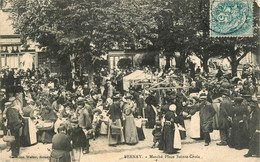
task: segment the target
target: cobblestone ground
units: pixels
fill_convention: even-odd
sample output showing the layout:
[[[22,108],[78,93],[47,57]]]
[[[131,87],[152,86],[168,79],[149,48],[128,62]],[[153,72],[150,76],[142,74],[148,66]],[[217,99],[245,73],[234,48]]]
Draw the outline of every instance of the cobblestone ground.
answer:
[[[218,141],[213,141],[208,147],[204,146],[204,142],[201,141],[197,143],[184,144],[178,154],[168,155],[157,149],[146,148],[139,150],[134,149],[132,150],[120,152],[105,153],[100,155],[91,154],[87,156],[82,156],[82,161],[93,162],[105,161],[108,162],[118,162],[116,161],[125,162],[142,162],[146,161],[157,162],[168,162],[172,161],[177,162],[259,162],[260,160],[259,158],[253,157],[248,158],[244,158],[243,155],[247,153],[247,149],[242,150],[238,150],[232,149],[227,146],[217,146],[216,143]]]
[[[260,161],[256,158],[251,158],[247,159],[243,158],[243,155],[246,154],[247,150],[237,150],[228,148],[227,146],[219,147],[215,144],[219,139],[219,131],[213,131],[211,134],[212,141],[213,141],[209,147],[204,147],[204,140],[195,140],[190,138],[189,135],[190,127],[189,129],[190,121],[186,120],[185,122],[187,134],[187,138],[184,140],[182,140],[182,149],[179,154],[172,155],[168,157],[165,157],[165,154],[157,149],[152,149],[151,147],[153,143],[152,129],[144,129],[146,139],[142,141],[135,145],[129,145],[123,144],[116,147],[112,147],[108,146],[108,141],[107,136],[101,136],[94,140],[90,140],[90,153],[82,156],[82,161],[94,161],[92,162],[101,161],[107,161],[105,162],[114,161],[168,161],[173,160],[174,155],[174,161],[186,160],[193,161],[220,161],[221,158],[231,161]],[[19,162],[32,161],[43,162],[47,161],[50,154],[51,144],[42,144],[40,143],[33,146],[21,148],[20,155],[18,159],[9,159],[10,153],[5,150],[0,153],[0,161],[13,162],[11,161]],[[125,158],[125,155],[141,155],[143,158]],[[151,158],[150,155],[158,156],[158,158]],[[201,158],[192,158],[192,156],[198,156]],[[179,155],[179,157],[176,156]],[[162,156],[162,158],[159,157]]]

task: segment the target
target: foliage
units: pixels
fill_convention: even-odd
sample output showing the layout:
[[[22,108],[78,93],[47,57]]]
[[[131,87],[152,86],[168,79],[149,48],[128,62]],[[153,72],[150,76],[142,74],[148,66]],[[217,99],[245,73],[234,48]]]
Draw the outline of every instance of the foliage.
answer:
[[[89,74],[93,73],[93,63],[113,47],[115,46],[111,40],[114,35],[108,32],[109,30],[109,26],[113,19],[112,15],[108,13],[110,8],[119,2],[115,0],[98,1],[94,0],[40,0],[33,1],[19,0],[12,0],[12,14],[11,19],[13,19],[13,25],[17,33],[21,33],[25,41],[30,39],[39,43],[43,47],[47,47],[47,53],[51,55],[48,57],[61,58],[65,56],[71,56],[72,61],[75,60],[79,60],[83,65],[87,65]]]
[[[173,56],[174,52],[181,52],[180,67],[188,56],[194,53],[202,60],[204,69],[206,72],[208,67],[207,62],[209,58],[217,56],[228,57],[232,63],[234,70],[241,59],[249,52],[257,53],[258,48],[259,8],[255,3],[254,10],[254,17],[255,35],[251,38],[235,37],[237,38],[211,38],[209,35],[209,0],[127,0],[11,0],[12,4],[11,18],[16,32],[22,34],[25,42],[29,39],[37,42],[43,47],[47,47],[47,53],[54,58],[70,58],[78,63],[87,67],[89,74],[93,73],[93,66],[97,60],[100,60],[100,56],[107,53],[110,49],[130,49],[132,50],[145,49],[152,51],[156,51]],[[233,70],[233,74],[237,73]]]
[[[117,64],[118,68],[121,69],[128,69],[132,67],[132,60],[129,58],[123,58],[119,60]]]

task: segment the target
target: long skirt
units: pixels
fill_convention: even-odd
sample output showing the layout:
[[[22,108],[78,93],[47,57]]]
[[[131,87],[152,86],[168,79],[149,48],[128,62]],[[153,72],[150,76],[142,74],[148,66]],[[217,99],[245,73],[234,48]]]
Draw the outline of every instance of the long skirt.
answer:
[[[260,132],[255,132],[252,137],[249,143],[249,149],[248,154],[259,156],[260,156]]]
[[[181,139],[185,139],[186,137],[186,131],[179,130],[181,131],[179,131]],[[180,123],[179,123],[184,129],[185,127],[184,118],[182,118],[184,117],[180,118]]]
[[[175,148],[174,150],[174,126],[170,125],[164,125],[163,131],[162,138],[159,145],[160,145],[159,148],[160,149],[162,148],[165,153],[172,154],[177,152]]]
[[[148,105],[147,108],[147,112],[148,110],[147,116],[148,120],[147,125],[148,128],[154,128],[155,123],[156,119],[156,114],[153,109],[151,105]]]
[[[38,142],[47,143],[52,143],[52,139],[55,133],[54,134],[54,129],[50,129],[52,130],[42,130],[37,132],[38,136]]]
[[[143,127],[142,125],[139,129],[139,127],[135,127],[137,128],[137,132],[139,141],[141,141],[145,140],[145,135],[144,134]]]
[[[213,117],[213,129],[215,130],[219,130],[219,115],[220,103],[213,103],[213,107],[216,113]]]
[[[78,148],[73,148],[71,153],[72,159],[72,161],[76,161],[80,162],[81,157],[82,153],[82,147],[76,147]]]
[[[51,152],[50,159],[49,161],[52,162],[71,162],[71,158],[70,153],[69,151],[58,150],[54,150]]]
[[[239,123],[238,121],[234,121],[232,125],[231,132],[230,140],[229,145],[232,148],[239,149],[243,149],[248,147],[249,141],[249,136],[248,129],[246,127],[246,123],[242,122],[244,123]]]
[[[143,131],[142,120],[144,119],[135,119],[135,121],[138,137],[139,141],[143,141],[145,138],[145,136]]]
[[[110,119],[109,124],[108,135],[109,145],[113,145],[123,143],[125,142],[123,130],[122,129],[120,135],[112,135],[111,132],[111,126],[112,122]],[[118,126],[122,126],[121,121],[120,119],[116,119],[115,121],[115,125]]]
[[[136,126],[134,117],[132,114],[128,116],[126,116],[125,123],[125,142],[128,144],[135,144],[139,142]]]
[[[191,115],[190,129],[191,133],[190,131],[190,137],[193,138],[200,138],[200,119],[199,112],[196,112],[192,117]]]
[[[21,145],[24,146],[29,146],[37,143],[37,130],[35,125],[29,117],[24,117],[24,125],[21,138]]]

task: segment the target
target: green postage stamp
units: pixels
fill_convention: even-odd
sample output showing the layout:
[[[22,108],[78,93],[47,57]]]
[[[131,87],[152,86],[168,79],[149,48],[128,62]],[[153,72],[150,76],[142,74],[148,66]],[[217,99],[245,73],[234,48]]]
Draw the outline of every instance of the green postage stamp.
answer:
[[[249,37],[253,36],[253,0],[210,0],[210,36],[213,37]]]

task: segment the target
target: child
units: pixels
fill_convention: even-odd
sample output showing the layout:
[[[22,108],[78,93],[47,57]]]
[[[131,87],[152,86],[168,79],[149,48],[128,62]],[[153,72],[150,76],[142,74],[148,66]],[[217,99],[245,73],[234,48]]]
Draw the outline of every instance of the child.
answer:
[[[85,140],[87,140],[84,132],[78,125],[78,121],[77,117],[72,117],[71,122],[71,126],[72,128],[70,138],[71,136],[72,146],[72,157],[73,161],[80,161],[81,154],[83,149],[86,145],[87,141]]]
[[[100,109],[96,108],[97,109],[93,109],[93,119],[92,123],[93,135],[93,140],[95,140],[98,135],[99,137],[100,128],[101,124],[101,120],[100,120],[102,111]]]
[[[153,144],[152,148],[155,148],[158,141],[158,145],[162,134],[161,129],[162,129],[161,122],[160,121],[156,121],[156,123],[155,127],[152,132],[153,136],[154,136],[153,140],[154,144]]]

